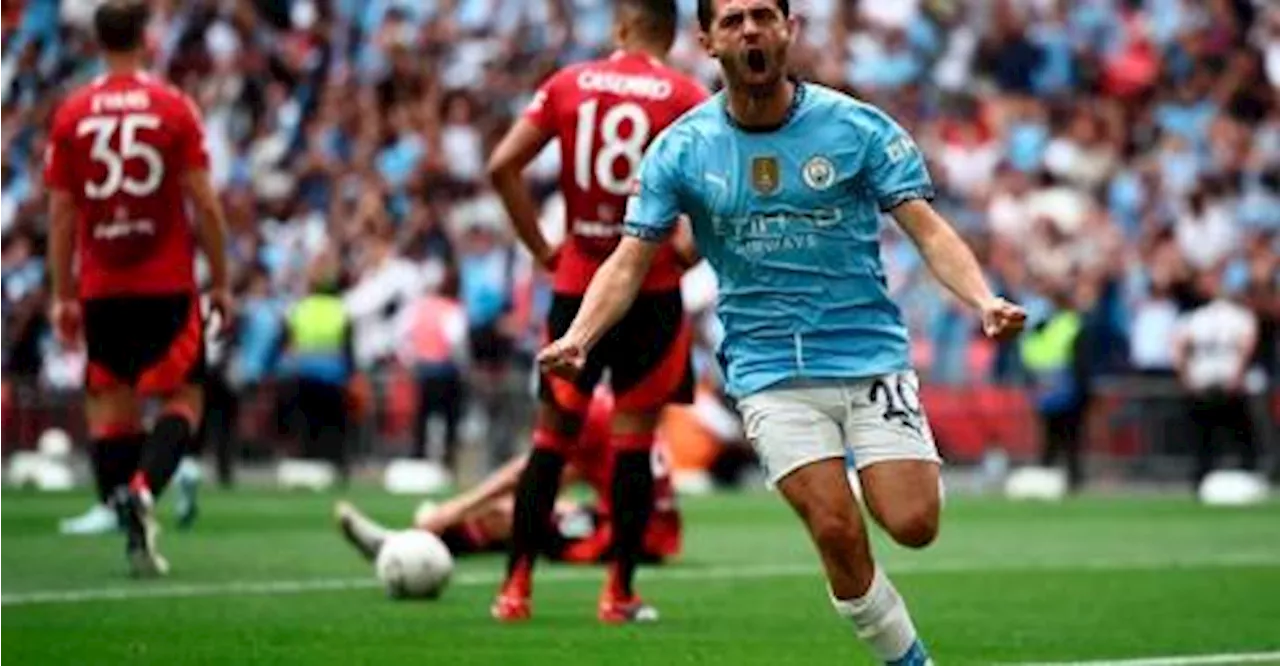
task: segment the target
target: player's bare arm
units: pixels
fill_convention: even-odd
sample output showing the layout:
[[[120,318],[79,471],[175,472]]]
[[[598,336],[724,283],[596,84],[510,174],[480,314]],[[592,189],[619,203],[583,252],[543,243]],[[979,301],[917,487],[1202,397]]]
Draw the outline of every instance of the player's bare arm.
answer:
[[[537,262],[545,269],[554,269],[555,251],[543,236],[538,223],[537,207],[523,179],[523,171],[554,136],[528,120],[520,117],[508,131],[492,154],[488,164],[489,177],[511,219],[516,234]]]
[[[511,494],[514,490],[527,459],[527,455],[523,455],[509,461],[488,476],[476,486],[445,502],[420,526],[434,533],[440,533],[464,519],[493,500]]]
[[[211,281],[210,296],[213,307],[221,313],[223,330],[228,330],[233,310],[233,302],[229,287],[226,254],[226,225],[224,212],[207,170],[197,170],[185,175],[184,185],[188,196],[195,206],[197,217],[196,227],[199,244],[209,263]]]
[[[995,295],[990,288],[972,251],[949,223],[925,200],[915,198],[892,209],[891,214],[916,245],[934,275],[944,286],[961,300],[981,313],[983,329],[987,336],[998,339],[1006,339],[1017,335],[1025,325],[1026,313],[1022,308]]]
[[[81,319],[72,270],[76,226],[74,202],[70,193],[62,189],[51,189],[49,200],[49,251],[51,266],[51,277],[54,301],[51,316],[56,333],[64,344],[73,344],[78,337]]]
[[[644,277],[648,271],[659,248],[660,244],[633,237],[626,236],[595,275],[585,295],[583,304],[566,334],[539,353],[538,362],[547,371],[564,375],[572,375],[582,368],[588,351],[624,316],[634,302]]]
[[[511,495],[514,491],[528,459],[528,455],[521,455],[509,461],[489,475],[476,486],[441,504],[419,527],[438,534],[461,521],[482,510],[492,501]],[[562,486],[576,481],[579,475],[574,467],[566,466],[561,479]]]

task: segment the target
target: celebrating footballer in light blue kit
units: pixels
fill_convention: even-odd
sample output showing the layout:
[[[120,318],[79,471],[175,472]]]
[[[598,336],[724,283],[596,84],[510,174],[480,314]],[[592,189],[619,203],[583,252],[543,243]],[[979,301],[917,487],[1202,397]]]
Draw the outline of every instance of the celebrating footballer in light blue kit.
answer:
[[[757,132],[739,127],[728,113],[723,93],[688,114],[657,139],[641,166],[638,195],[631,198],[625,220],[625,233],[652,241],[667,237],[680,213],[689,214],[698,248],[719,277],[720,298],[716,309],[725,330],[723,357],[730,394],[741,398],[791,378],[858,379],[909,371],[909,338],[899,310],[889,297],[879,250],[882,212],[909,200],[932,198],[933,188],[921,156],[910,136],[882,111],[817,84],[798,84],[787,116],[777,131]]]
[[[821,438],[797,431],[821,427],[822,411],[836,414],[861,468],[882,460],[910,458],[938,462],[937,450],[918,403],[916,378],[910,368],[908,335],[897,306],[889,296],[879,250],[881,213],[908,201],[932,198],[933,188],[920,153],[910,136],[881,110],[817,84],[797,83],[787,114],[776,130],[752,132],[732,120],[723,94],[686,115],[656,140],[642,165],[636,195],[631,198],[625,220],[626,234],[654,242],[668,237],[679,214],[689,215],[697,245],[718,276],[720,293],[717,310],[726,334],[720,352],[730,393],[739,399],[748,429],[773,482],[811,461],[842,456],[846,436],[833,427]],[[763,422],[782,410],[791,413],[786,429],[762,430]],[[803,415],[779,402],[805,402]]]
[[[699,0],[700,42],[721,63],[727,89],[672,124],[648,149],[624,219],[626,238],[596,275],[576,319],[564,335],[541,352],[538,361],[552,371],[572,374],[583,366],[585,354],[631,304],[645,269],[682,214],[690,219],[696,244],[719,278],[717,312],[726,333],[720,351],[730,392],[737,398],[747,434],[773,482],[805,524],[824,564],[832,606],[883,663],[908,666],[932,664],[902,598],[871,556],[869,540],[845,470],[845,443],[852,449],[867,511],[900,545],[926,547],[937,536],[940,514],[939,458],[918,397],[918,383],[909,361],[909,339],[899,311],[889,296],[880,256],[881,212],[889,212],[918,247],[933,273],[955,296],[980,312],[985,333],[998,339],[1017,334],[1025,317],[1020,308],[992,294],[970,249],[928,203],[933,191],[920,151],[909,135],[882,111],[837,91],[785,78],[786,55],[797,25],[786,0]]]

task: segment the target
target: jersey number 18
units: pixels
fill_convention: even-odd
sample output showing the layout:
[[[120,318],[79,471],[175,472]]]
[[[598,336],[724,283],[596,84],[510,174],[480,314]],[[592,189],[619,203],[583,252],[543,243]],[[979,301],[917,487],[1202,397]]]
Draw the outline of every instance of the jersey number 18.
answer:
[[[650,137],[650,121],[643,108],[635,103],[624,102],[608,108],[598,120],[602,142],[599,152],[593,154],[593,145],[600,103],[598,99],[592,99],[581,104],[578,108],[576,131],[574,170],[575,183],[583,191],[591,189],[592,177],[604,191],[616,195],[626,195]],[[615,174],[614,163],[619,157],[626,161],[625,173],[620,177]],[[631,123],[631,131],[626,137],[621,136],[622,124],[627,121]]]

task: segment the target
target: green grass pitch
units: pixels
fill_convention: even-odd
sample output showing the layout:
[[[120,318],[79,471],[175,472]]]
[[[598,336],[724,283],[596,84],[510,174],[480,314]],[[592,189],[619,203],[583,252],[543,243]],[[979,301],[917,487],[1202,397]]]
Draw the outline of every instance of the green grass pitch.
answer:
[[[443,598],[435,602],[392,602],[384,597],[367,566],[340,540],[329,518],[334,496],[247,491],[205,494],[202,520],[189,534],[166,530],[161,543],[174,571],[165,581],[132,581],[125,576],[121,539],[114,537],[62,537],[55,534],[56,520],[84,509],[85,496],[3,493],[3,662],[12,665],[190,665],[587,664],[871,664],[871,659],[828,605],[817,561],[796,520],[775,496],[759,493],[686,499],[686,555],[676,564],[642,573],[641,589],[664,615],[655,626],[598,626],[593,609],[602,573],[597,569],[543,566],[537,579],[533,622],[518,626],[497,626],[486,614],[502,563],[496,556],[463,560]],[[1213,509],[1173,496],[1161,498],[1083,498],[1052,506],[958,497],[946,507],[941,540],[924,552],[905,551],[876,536],[877,553],[904,595],[939,665],[1132,659],[1152,656],[1259,653],[1280,650],[1280,502],[1247,509]],[[402,525],[413,509],[413,500],[362,489],[350,496],[380,519]]]

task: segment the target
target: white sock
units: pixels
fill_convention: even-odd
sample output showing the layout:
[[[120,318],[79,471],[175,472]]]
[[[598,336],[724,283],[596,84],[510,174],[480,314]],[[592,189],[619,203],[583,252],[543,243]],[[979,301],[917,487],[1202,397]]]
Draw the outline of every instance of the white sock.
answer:
[[[198,458],[190,456],[184,456],[181,460],[176,474],[179,478],[188,479],[197,482],[202,481],[203,471]]]
[[[893,662],[903,657],[917,639],[917,634],[904,601],[882,570],[877,567],[870,587],[864,597],[845,600],[838,599],[827,589],[837,614],[852,621],[857,636],[868,645],[881,662]]]
[[[351,521],[352,530],[360,541],[373,552],[377,552],[392,532],[376,521],[360,513],[356,513]]]

